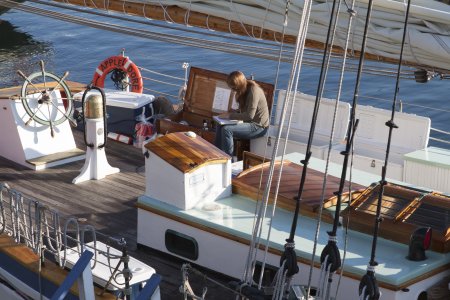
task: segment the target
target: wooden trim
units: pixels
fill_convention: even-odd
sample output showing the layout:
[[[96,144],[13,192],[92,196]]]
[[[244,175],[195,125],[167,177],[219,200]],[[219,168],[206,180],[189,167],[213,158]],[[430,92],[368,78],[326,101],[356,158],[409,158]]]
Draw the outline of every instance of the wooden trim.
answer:
[[[269,162],[272,160],[264,157],[265,156],[258,155],[254,153],[247,151],[243,151],[243,155],[242,153],[243,159],[243,170],[246,170],[250,168],[251,167],[267,162]]]
[[[171,220],[212,234],[221,237],[246,245],[250,245],[250,240],[236,236],[217,229],[213,228],[191,221],[178,217],[172,214],[141,203],[135,203],[137,208],[153,213],[157,215]],[[424,279],[428,278],[441,272],[446,270],[450,267],[450,263],[433,270],[418,277],[408,281],[403,284],[398,286],[379,281],[378,283],[380,287],[394,291],[398,291]],[[344,272],[344,276],[357,280],[361,280],[361,275],[347,272]],[[281,256],[284,252],[269,246],[268,252],[275,255]],[[308,265],[312,264],[310,260],[301,257],[297,257],[297,262]],[[314,267],[319,268],[320,264],[314,261]],[[259,245],[261,250],[265,249],[263,245]],[[336,272],[340,275],[340,270]]]
[[[394,223],[400,222],[409,218],[417,209],[420,206],[423,196],[421,196],[413,199],[409,204],[399,211],[393,220]]]
[[[13,100],[17,100],[21,93],[22,85],[18,86],[0,89],[0,99],[5,100],[3,99],[9,100],[9,99]],[[81,83],[70,81],[65,81],[67,85],[71,92],[72,93],[77,93],[84,90],[86,87],[86,85]],[[54,88],[56,86],[56,82],[52,81],[46,83],[46,87],[50,89],[50,88]],[[33,85],[37,88],[41,88],[44,89],[44,84],[42,83],[37,83]]]

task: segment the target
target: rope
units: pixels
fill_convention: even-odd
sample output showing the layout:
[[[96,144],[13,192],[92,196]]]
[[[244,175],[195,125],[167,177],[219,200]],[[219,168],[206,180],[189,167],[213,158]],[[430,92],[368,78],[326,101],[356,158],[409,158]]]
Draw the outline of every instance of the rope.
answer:
[[[3,183],[0,183],[0,207],[1,211],[0,228],[0,234],[2,234],[5,232],[6,226],[5,209],[3,205],[4,199],[3,201],[4,194],[3,196],[4,190],[6,193],[8,189],[8,185]]]
[[[242,28],[249,37],[253,36],[249,34],[240,16],[240,15],[237,10],[233,1],[234,0],[230,0],[231,6],[234,9],[232,9],[237,17]],[[229,24],[230,32],[231,34],[231,28]],[[230,21],[231,23],[231,20]]]
[[[175,23],[172,19],[167,11],[166,7],[162,4],[160,0],[158,1],[160,5],[164,12],[164,18],[166,22],[171,23]],[[167,21],[166,15],[170,20],[171,21]]]
[[[146,3],[143,3],[143,7],[142,9],[144,18],[148,20],[153,20],[153,19],[146,16]]]
[[[190,9],[191,11],[192,0],[189,3],[188,9],[186,10],[184,18],[185,22],[185,25],[188,27],[192,27],[189,25]]]
[[[314,265],[314,261],[320,229],[321,219],[323,213],[323,209],[328,171],[331,153],[331,151],[333,144],[335,129],[338,110],[338,106],[340,102],[343,81],[345,69],[349,39],[352,21],[352,17],[355,15],[353,9],[355,0],[352,0],[352,7],[348,9],[349,15],[349,19],[347,29],[347,37],[345,41],[344,54],[341,66],[341,70],[337,86],[338,86],[338,90],[335,104],[333,116],[332,127],[329,140],[327,156],[321,195],[321,200],[318,214],[318,218],[315,235],[314,242],[313,251],[309,274],[307,291],[309,296],[310,293],[312,276]],[[334,33],[336,29],[336,25],[338,21],[338,15],[337,13],[336,18],[334,25],[333,31]],[[327,266],[328,260],[328,255],[324,261]],[[340,7],[340,1],[337,10],[339,13]],[[330,239],[336,235],[330,235]],[[333,275],[330,274],[330,281]],[[333,46],[333,40],[330,45]]]
[[[59,13],[53,12],[24,4],[7,4],[12,2],[8,0],[1,0],[2,5],[8,7],[58,19],[69,22],[106,30],[155,40],[166,41],[166,42],[201,48],[242,55],[246,55],[265,59],[274,60],[278,58],[272,53],[264,53],[256,50],[257,48],[248,45],[230,44],[217,47],[218,41],[207,41],[200,39],[188,39],[185,37],[179,37],[162,33],[157,33],[145,30],[121,26],[114,27],[107,23],[85,19],[79,17],[66,15]],[[110,18],[119,19],[137,23],[143,23],[142,21],[96,12],[91,12],[59,4],[62,8],[98,15],[103,15]],[[382,69],[376,70],[365,70],[366,74],[393,76],[390,71],[386,71]],[[310,57],[305,63],[306,65],[317,66],[318,63]],[[32,0],[32,2],[41,3],[47,5],[59,7],[57,3],[47,3],[37,0]],[[282,59],[283,62],[291,62],[292,60],[287,53]],[[407,78],[412,80],[414,78],[412,69],[406,74],[409,74]],[[308,55],[312,55],[319,50],[309,49],[307,51]],[[160,24],[145,24],[160,27],[167,27]],[[175,28],[180,31],[189,31],[185,28]],[[212,33],[204,32],[204,36],[212,35]],[[353,70],[349,63],[348,71]],[[227,37],[230,39],[239,39],[235,37]],[[264,43],[262,41],[252,43]],[[223,38],[223,35],[216,35]]]
[[[264,272],[266,264],[267,254],[269,250],[269,244],[270,238],[272,231],[272,224],[273,218],[275,214],[275,209],[277,205],[278,197],[278,186],[275,193],[274,201],[272,207],[272,212],[270,216],[269,228],[268,230],[265,247],[264,248],[264,256],[258,283],[258,288],[261,289]],[[280,45],[280,48],[274,86],[274,91],[276,91],[278,87],[278,80],[280,72],[281,60],[281,56],[283,51],[284,41],[284,36],[286,28],[288,24],[288,17],[289,7],[291,2],[287,0],[285,11],[285,21],[283,24],[282,37]],[[259,199],[260,191],[262,185],[263,175],[263,171],[261,168],[261,175],[260,173],[258,192],[257,199]],[[263,164],[265,161],[267,150],[267,140],[266,141],[264,151],[264,155]],[[265,215],[267,207],[268,201],[265,201],[263,210]],[[255,258],[254,260],[252,269],[252,273],[255,268],[256,260]],[[272,101],[272,106],[270,111],[274,111],[273,107],[274,105],[274,101]],[[270,137],[267,135],[267,139]],[[270,130],[270,124],[269,127]],[[256,224],[256,222],[253,223]]]
[[[263,38],[262,37],[262,35],[264,27],[265,21],[266,21],[270,6],[271,6],[272,0],[270,0],[266,8],[265,14],[263,19],[261,23],[260,30],[260,34],[259,39]],[[283,26],[283,33],[284,35],[285,27],[287,26]],[[285,15],[286,16],[287,16],[286,12]]]

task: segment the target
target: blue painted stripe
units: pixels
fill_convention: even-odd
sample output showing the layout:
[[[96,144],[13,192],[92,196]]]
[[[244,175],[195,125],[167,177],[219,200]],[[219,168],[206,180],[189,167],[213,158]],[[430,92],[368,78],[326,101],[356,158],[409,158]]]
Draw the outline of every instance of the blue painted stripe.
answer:
[[[28,268],[24,265],[3,252],[0,252],[0,267],[16,278],[24,283],[34,290],[39,293],[39,274]],[[55,284],[44,277],[41,277],[42,296],[49,298],[54,294],[58,287]],[[72,294],[68,294],[66,298],[68,300],[75,300],[79,298]],[[42,267],[45,269],[45,266]]]
[[[145,300],[150,299],[153,294],[159,285],[161,280],[161,276],[158,274],[154,273],[151,277],[147,282],[144,288],[140,293],[136,300]]]
[[[82,254],[78,260],[75,264],[72,269],[63,282],[57,290],[52,296],[51,300],[61,300],[65,298],[69,291],[72,286],[82,274],[86,267],[90,268],[90,261],[93,256],[93,253],[87,250],[82,253]],[[84,283],[88,285],[93,283]]]

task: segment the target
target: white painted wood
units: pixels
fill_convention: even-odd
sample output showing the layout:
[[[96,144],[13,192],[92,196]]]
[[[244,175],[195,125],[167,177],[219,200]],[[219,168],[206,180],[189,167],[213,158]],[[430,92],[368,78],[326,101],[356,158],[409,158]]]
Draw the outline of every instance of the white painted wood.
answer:
[[[50,126],[42,125],[37,123],[33,120],[28,126],[24,124],[31,118],[26,112],[20,100],[12,100],[0,99],[0,136],[2,141],[0,144],[0,155],[12,161],[30,168],[36,167],[26,162],[27,160],[47,155],[73,150],[76,146],[69,123],[70,122],[66,121],[59,125],[54,127],[54,137],[51,136],[50,130]],[[58,109],[53,106],[49,106],[51,115],[53,119],[57,119],[61,118],[64,108],[59,90],[55,90],[51,95],[54,103],[58,103]],[[41,110],[37,110],[36,116],[47,119],[47,105],[42,105]],[[83,155],[50,164],[53,166],[71,161],[82,159]],[[33,103],[38,101],[30,101],[30,106],[34,111],[38,107],[33,107]],[[28,97],[37,97],[36,93]],[[45,168],[49,165],[42,165],[41,168]]]
[[[105,178],[106,176],[120,172],[120,169],[110,166],[107,160],[105,152],[105,147],[99,148],[97,147],[103,144],[105,132],[104,131],[103,119],[85,119],[86,123],[86,142],[94,144],[92,148],[87,146],[86,153],[86,160],[80,174],[71,182],[75,184],[83,182],[91,179],[98,180]]]
[[[305,153],[308,141],[315,100],[314,96],[301,93],[297,93],[294,103],[288,106],[280,142],[276,156],[282,155],[286,138],[286,133],[289,117],[292,110],[292,117],[285,154],[295,152]],[[322,98],[317,118],[314,136],[311,147],[312,156],[322,159],[326,158],[328,151],[335,109],[336,101],[331,99]],[[251,140],[251,151],[257,154],[269,157],[271,156],[275,142],[279,129],[283,106],[286,96],[286,90],[280,90],[278,97],[274,126],[271,126],[269,131],[266,136]],[[334,136],[332,144],[336,145],[343,142],[347,130],[350,111],[350,105],[344,102],[340,102],[337,109],[336,122]]]
[[[146,188],[145,195],[172,205],[182,209],[190,209],[196,206],[200,206],[218,199],[226,197],[231,194],[231,163],[229,159],[226,163],[218,163],[201,166],[192,172],[188,173],[183,173],[162,159],[154,153],[149,150],[149,157],[145,159],[146,172]]]
[[[94,253],[94,256],[91,261],[91,266],[94,266],[94,259],[98,260],[95,266],[92,270],[92,275],[95,283],[104,286],[108,281],[111,275],[111,271],[115,268],[120,261],[120,258],[110,258],[109,264],[106,256],[107,252],[108,254],[120,257],[122,255],[122,251],[109,246],[97,240],[96,243],[92,242],[86,243],[84,248]],[[137,284],[140,284],[148,280],[156,272],[154,268],[130,256],[129,267],[132,273],[132,277],[130,281],[130,286]],[[80,255],[75,246],[66,250],[67,267],[72,268],[79,258]],[[124,287],[124,279],[123,275],[119,275],[114,281],[113,279],[107,289],[113,291],[123,289]],[[64,256],[64,249],[60,253],[62,258]],[[120,272],[123,268],[123,262],[119,269]]]
[[[165,232],[169,229],[182,233],[193,238],[197,241],[199,249],[199,258],[191,262],[238,279],[242,276],[248,251],[248,245],[207,232],[180,222],[175,221],[142,209],[138,209],[138,217],[137,240],[138,243],[170,254],[188,260],[173,253],[169,252],[165,245]],[[399,291],[392,291],[381,287],[382,299],[389,300],[409,300],[416,299],[420,293],[441,280],[446,276],[450,275],[450,270],[446,270],[438,274],[423,280],[408,287],[409,292]],[[358,289],[360,281],[343,275],[337,299],[358,299]],[[309,265],[299,263],[300,272],[294,276],[292,284],[307,284],[309,275]],[[266,260],[268,264],[278,267],[279,263],[280,257],[269,252]],[[334,275],[334,281],[332,284],[331,295],[335,296],[336,290],[336,283],[338,279],[338,275]],[[318,282],[318,269],[314,268],[312,283]],[[259,255],[258,260],[263,260],[262,256]]]
[[[389,129],[385,124],[391,117],[391,111],[367,106],[358,106],[356,112],[356,118],[360,120],[356,133],[354,141],[354,168],[368,172],[381,175],[381,169],[385,162],[386,150]],[[388,179],[403,180],[404,154],[427,147],[430,132],[431,122],[429,118],[424,117],[411,114],[396,112],[394,122],[399,128],[393,130],[387,172]],[[331,154],[331,161],[340,164],[343,162],[343,156],[339,153],[345,149],[345,145],[338,145],[333,147]]]

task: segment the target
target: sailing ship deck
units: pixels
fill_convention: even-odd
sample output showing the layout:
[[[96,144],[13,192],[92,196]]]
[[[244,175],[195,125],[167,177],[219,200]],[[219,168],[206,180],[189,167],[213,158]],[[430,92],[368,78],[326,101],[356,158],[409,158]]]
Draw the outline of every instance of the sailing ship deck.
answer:
[[[108,141],[106,148],[107,157],[110,164],[115,167],[119,167],[121,172],[98,181],[94,180],[75,185],[71,181],[78,175],[85,161],[83,160],[40,171],[34,171],[0,157],[0,182],[7,183],[12,188],[17,190],[25,195],[50,206],[57,210],[64,216],[73,216],[77,218],[84,218],[100,232],[115,237],[125,237],[132,256],[155,268],[162,277],[161,290],[161,299],[184,299],[179,290],[182,281],[180,269],[183,261],[146,248],[136,248],[137,212],[135,206],[137,197],[143,194],[145,189],[144,166],[144,158],[141,150],[132,146],[113,141]],[[232,293],[202,279],[196,281],[196,275],[191,275],[190,281],[196,293],[200,293],[203,286],[208,286],[208,297],[212,299],[233,299]],[[85,150],[82,131],[72,130],[78,147]],[[224,284],[228,279],[220,275],[206,273]]]

